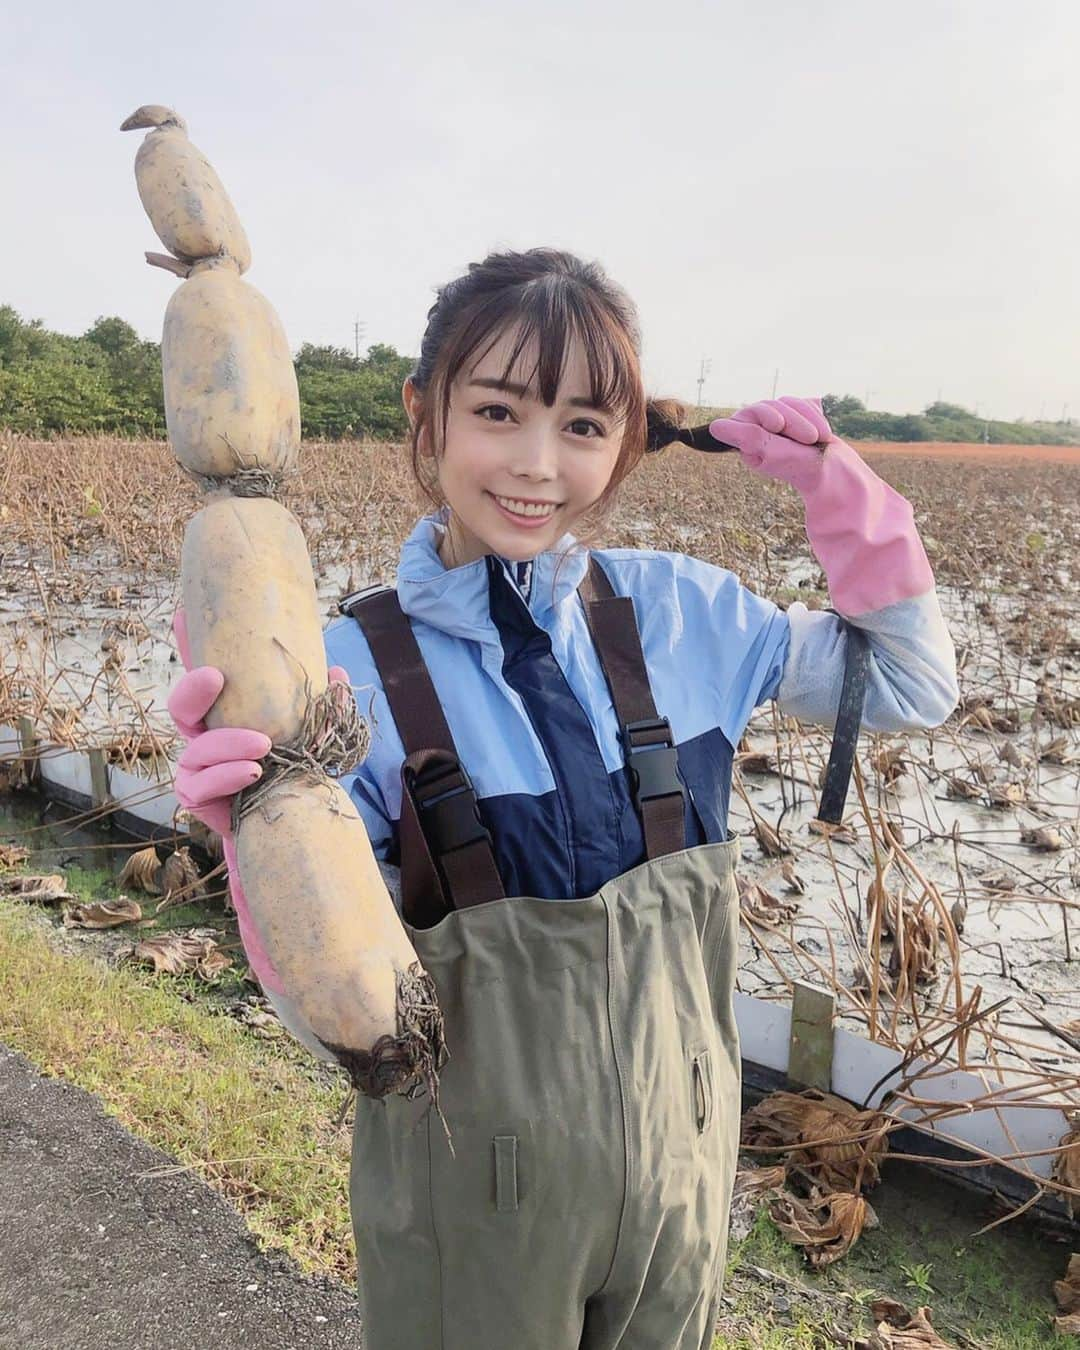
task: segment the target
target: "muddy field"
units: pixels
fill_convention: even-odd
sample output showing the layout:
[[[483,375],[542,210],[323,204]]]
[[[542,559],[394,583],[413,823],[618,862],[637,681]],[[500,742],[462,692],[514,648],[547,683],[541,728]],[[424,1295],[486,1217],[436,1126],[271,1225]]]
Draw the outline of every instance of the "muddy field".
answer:
[[[990,463],[1007,463],[1080,465],[1080,446],[988,444],[983,443],[967,444],[948,442],[927,442],[911,443],[889,442],[866,442],[859,445],[860,452],[871,459],[885,456],[916,457]]]
[[[828,737],[763,708],[740,746],[732,825],[744,838],[742,989],[761,998],[787,999],[797,976],[834,985],[847,1024],[891,1043],[963,1064],[1006,1064],[1033,1092],[1080,1101],[1080,857],[1080,624],[1080,452],[1056,447],[864,446],[878,470],[914,502],[959,651],[962,705],[944,728],[925,736],[864,737],[845,829],[824,835],[811,826]],[[177,672],[170,634],[183,526],[200,502],[162,444],[101,440],[38,442],[0,441],[0,725],[30,715],[42,740],[73,746],[103,745],[113,761],[149,771],[176,752],[163,699]],[[676,450],[648,463],[626,484],[618,513],[600,543],[682,550],[723,565],[778,603],[828,604],[822,573],[809,555],[796,493],[755,478],[732,458]],[[287,499],[306,531],[326,618],[340,595],[370,580],[391,580],[399,543],[420,509],[400,446],[315,442]]]

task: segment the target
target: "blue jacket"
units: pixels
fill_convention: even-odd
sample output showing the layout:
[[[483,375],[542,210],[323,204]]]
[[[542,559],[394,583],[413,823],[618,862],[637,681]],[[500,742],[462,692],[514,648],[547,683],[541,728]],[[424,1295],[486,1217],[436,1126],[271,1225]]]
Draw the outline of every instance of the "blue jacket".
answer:
[[[464,767],[472,778],[507,892],[553,898],[585,897],[644,858],[642,831],[630,797],[615,712],[576,591],[587,567],[587,552],[569,536],[534,561],[526,598],[508,565],[490,556],[447,572],[438,555],[440,521],[428,516],[418,522],[401,551],[396,587],[433,680]],[[687,844],[725,839],[734,750],[755,707],[775,698],[783,712],[832,726],[846,657],[844,627],[835,614],[794,604],[786,612],[746,588],[728,571],[681,554],[615,548],[595,553],[617,594],[632,595],[657,710],[670,720],[687,795]],[[863,722],[867,730],[892,731],[940,725],[957,702],[954,652],[934,591],[857,618],[871,638],[871,670]],[[346,668],[372,732],[371,752],[357,770],[342,779],[365,823],[378,859],[396,865],[403,749],[366,641],[356,620],[341,617],[325,629],[327,660]]]

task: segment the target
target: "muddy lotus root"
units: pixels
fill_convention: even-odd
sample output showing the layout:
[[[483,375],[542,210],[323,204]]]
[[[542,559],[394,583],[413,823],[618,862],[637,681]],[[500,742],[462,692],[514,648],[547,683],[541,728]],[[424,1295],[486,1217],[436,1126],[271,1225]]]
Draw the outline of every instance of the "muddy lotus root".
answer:
[[[300,439],[299,393],[288,341],[276,312],[262,294],[240,277],[231,258],[216,258],[194,265],[190,278],[176,290],[166,309],[162,341],[164,399],[168,436],[180,465],[207,486],[230,486],[225,480],[244,475],[258,484],[260,470],[270,489],[296,470]]]
[[[284,986],[295,996],[299,1010],[320,1041],[339,1057],[362,1092],[379,1097],[407,1082],[432,1080],[442,1054],[442,1025],[430,980],[424,975],[377,867],[364,827],[349,797],[338,784],[286,778],[272,785],[242,819],[237,835],[238,857],[246,899]]]
[[[193,664],[222,668],[225,687],[207,716],[208,727],[235,726],[262,730],[273,742],[261,779],[236,802],[234,820],[240,877],[253,922],[296,1010],[366,1094],[412,1093],[425,1084],[437,1106],[437,1071],[445,1054],[434,984],[421,967],[379,872],[366,831],[349,795],[327,775],[344,772],[366,754],[368,740],[351,692],[328,680],[315,582],[300,523],[271,494],[296,463],[301,429],[296,380],[285,334],[270,303],[240,277],[251,259],[246,235],[215,172],[187,138],[185,123],[174,111],[154,105],[138,109],[123,128],[150,127],[135,161],[140,197],[172,258],[155,260],[186,278],[168,305],[162,344],[167,425],[177,461],[209,491],[209,500],[187,525],[182,552],[181,581]]]
[[[233,258],[242,274],[251,264],[251,248],[234,206],[213,167],[188,138],[185,120],[172,110],[160,105],[143,105],[124,121],[121,130],[150,128],[137,153],[135,164],[136,181],[140,199],[159,238],[177,259],[186,263],[223,254]]]

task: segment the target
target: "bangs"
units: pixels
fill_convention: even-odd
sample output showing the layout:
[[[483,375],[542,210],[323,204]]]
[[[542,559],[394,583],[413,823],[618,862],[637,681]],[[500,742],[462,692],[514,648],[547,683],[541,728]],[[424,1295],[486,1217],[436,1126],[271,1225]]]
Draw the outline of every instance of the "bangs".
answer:
[[[509,355],[501,374],[501,383],[519,388],[549,408],[554,406],[577,343],[588,382],[587,390],[574,389],[569,395],[585,397],[595,410],[622,425],[617,457],[605,490],[581,520],[588,528],[604,519],[620,484],[645,454],[648,444],[647,402],[640,367],[640,330],[636,311],[628,295],[608,278],[600,265],[559,250],[542,248],[521,252],[493,253],[439,290],[435,305],[430,309],[412,386],[423,397],[410,409],[412,465],[418,484],[434,506],[444,505],[437,463],[445,449],[454,383],[503,342]]]
[[[548,407],[555,404],[573,341],[580,342],[588,370],[590,403],[612,417],[634,416],[643,400],[637,351],[620,318],[594,292],[564,275],[548,275],[533,279],[520,288],[505,289],[487,298],[467,319],[450,341],[438,401],[442,406],[444,435],[449,406],[450,386],[467,363],[482,360],[508,331],[516,331],[516,339],[501,378],[507,383],[516,380]],[[525,370],[526,353],[535,354],[531,370]]]

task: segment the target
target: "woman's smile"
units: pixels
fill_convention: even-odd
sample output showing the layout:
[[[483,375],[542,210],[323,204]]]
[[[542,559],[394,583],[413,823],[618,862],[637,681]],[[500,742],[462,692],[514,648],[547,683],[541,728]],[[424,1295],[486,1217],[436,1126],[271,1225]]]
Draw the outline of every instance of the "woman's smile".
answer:
[[[561,504],[555,502],[509,497],[487,492],[504,517],[520,527],[529,529],[538,527],[550,521]]]

